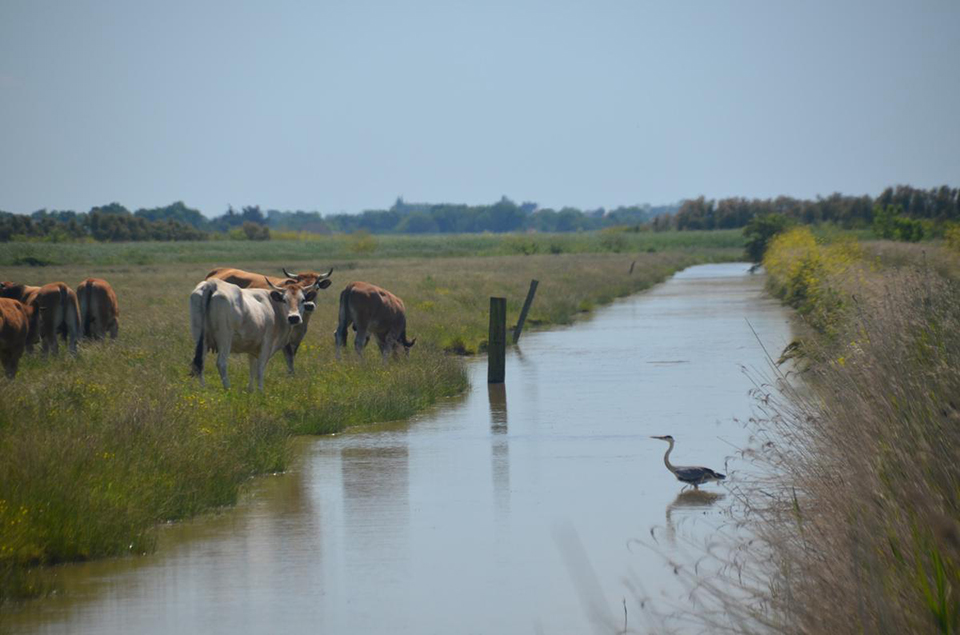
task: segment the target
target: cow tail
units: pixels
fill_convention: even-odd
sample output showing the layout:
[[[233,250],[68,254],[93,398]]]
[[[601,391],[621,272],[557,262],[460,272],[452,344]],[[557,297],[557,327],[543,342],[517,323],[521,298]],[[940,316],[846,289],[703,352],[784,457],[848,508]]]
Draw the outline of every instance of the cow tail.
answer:
[[[350,289],[348,286],[340,293],[339,308],[338,327],[336,333],[337,340],[345,344],[350,321],[349,310],[349,303]]]
[[[195,375],[202,375],[203,371],[203,362],[205,350],[204,344],[206,320],[210,301],[216,288],[215,284],[211,283],[205,285],[200,304],[200,320],[201,326],[199,335],[195,350],[195,355],[192,364],[192,373]]]
[[[70,293],[66,285],[61,284],[60,289],[61,301],[65,298],[68,306],[65,310],[64,316],[64,320],[66,328],[66,333],[70,335],[71,341],[75,342],[79,335],[79,331],[81,326],[81,320],[77,297],[75,293]]]
[[[64,340],[69,335],[76,339],[78,329],[80,328],[80,314],[78,305],[75,295],[71,298],[69,290],[65,284],[61,283],[58,285],[59,297],[59,304],[61,312],[60,321],[53,326],[53,331],[54,335],[60,335]]]
[[[94,319],[91,305],[92,295],[91,283],[85,282],[78,288],[77,293],[80,309],[81,336],[89,337],[92,331],[91,326]]]

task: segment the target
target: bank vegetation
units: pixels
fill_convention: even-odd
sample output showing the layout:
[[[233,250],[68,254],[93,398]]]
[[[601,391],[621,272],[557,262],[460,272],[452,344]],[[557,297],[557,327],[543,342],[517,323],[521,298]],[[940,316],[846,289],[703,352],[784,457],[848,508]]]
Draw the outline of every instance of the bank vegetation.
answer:
[[[707,620],[738,632],[829,633],[953,633],[960,627],[960,280],[960,250],[951,243],[920,246],[885,242],[819,241],[804,227],[784,232],[772,240],[764,259],[771,291],[798,310],[803,335],[788,351],[771,381],[757,383],[757,443],[748,455],[764,466],[767,477],[738,488],[743,522],[757,535],[727,563],[728,586],[715,580],[698,581],[715,610]]]

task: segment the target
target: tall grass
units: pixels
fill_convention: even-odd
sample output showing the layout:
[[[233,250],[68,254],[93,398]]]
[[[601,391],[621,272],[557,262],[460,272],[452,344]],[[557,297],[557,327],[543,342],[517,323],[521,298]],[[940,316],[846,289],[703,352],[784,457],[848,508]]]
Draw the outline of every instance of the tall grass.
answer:
[[[800,633],[953,633],[960,627],[960,285],[917,260],[892,270],[870,258],[833,263],[825,247],[792,236],[772,246],[768,259],[772,286],[798,307],[811,307],[807,315],[818,316],[804,344],[803,381],[789,373],[758,387],[756,460],[766,466],[769,479],[758,479],[740,490],[744,519],[757,536],[727,571],[732,589],[745,569],[764,572],[769,585],[752,585],[753,601],[744,602],[742,592],[730,593],[714,580],[704,584],[737,631]],[[819,303],[838,304],[843,310],[817,308]],[[824,329],[821,316],[832,316]]]
[[[677,269],[699,262],[737,259],[739,249],[712,249],[619,255],[610,253],[454,258],[359,259],[343,262],[319,253],[302,262],[290,255],[284,266],[310,268],[334,266],[334,287],[320,294],[307,336],[297,356],[295,376],[288,377],[280,354],[267,367],[264,394],[222,390],[213,365],[208,365],[207,389],[187,374],[193,348],[188,325],[188,296],[194,285],[215,265],[229,264],[255,271],[278,273],[280,251],[272,252],[270,261],[249,261],[243,243],[228,243],[235,251],[221,261],[192,264],[32,267],[0,268],[0,279],[36,284],[60,279],[74,285],[87,276],[105,277],[115,287],[121,307],[119,340],[82,345],[78,357],[25,356],[16,380],[0,382],[0,599],[42,592],[37,565],[146,551],[153,548],[155,525],[235,502],[240,486],[252,475],[284,469],[290,435],[331,433],[356,424],[405,418],[467,388],[462,360],[448,351],[473,352],[485,348],[488,296],[507,296],[510,321],[515,320],[531,277],[541,281],[529,320],[533,326],[571,322],[579,312],[659,282]],[[408,358],[382,365],[375,344],[361,363],[349,348],[344,363],[334,360],[333,334],[337,318],[338,290],[354,279],[383,285],[404,299],[408,310],[408,336],[418,339]],[[246,361],[235,355],[228,366],[236,387],[245,385]]]

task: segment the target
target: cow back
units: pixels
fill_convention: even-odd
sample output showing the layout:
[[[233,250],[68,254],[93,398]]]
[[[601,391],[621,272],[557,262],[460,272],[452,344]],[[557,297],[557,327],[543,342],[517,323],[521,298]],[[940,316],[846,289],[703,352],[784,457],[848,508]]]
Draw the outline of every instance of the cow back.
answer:
[[[93,278],[87,278],[79,286],[77,290],[83,334],[87,336],[94,335],[101,336],[118,322],[119,314],[119,306],[116,294],[109,283],[103,279]]]
[[[365,330],[369,329],[384,333],[391,330],[400,331],[405,328],[405,307],[403,301],[392,293],[378,286],[364,282],[358,281],[348,284],[344,291],[350,312],[358,330]]]
[[[8,351],[22,350],[27,344],[35,311],[32,306],[26,305],[17,300],[6,298],[0,298],[0,349]]]

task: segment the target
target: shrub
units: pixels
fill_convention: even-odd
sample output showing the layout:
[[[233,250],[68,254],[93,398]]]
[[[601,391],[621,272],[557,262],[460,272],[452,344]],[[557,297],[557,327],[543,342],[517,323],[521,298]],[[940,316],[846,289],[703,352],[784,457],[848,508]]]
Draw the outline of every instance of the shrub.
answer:
[[[944,235],[948,248],[959,253],[960,253],[960,224],[952,224],[947,227]]]
[[[377,248],[377,240],[368,230],[358,230],[349,235],[350,251],[356,254],[369,254],[374,252]]]
[[[789,218],[780,214],[767,214],[761,216],[757,216],[750,220],[744,228],[743,233],[746,243],[746,256],[754,263],[762,262],[769,242],[775,236],[783,232],[795,223]]]
[[[770,277],[770,286],[773,293],[800,312],[817,331],[826,334],[833,334],[846,304],[845,298],[839,285],[843,277],[862,258],[862,251],[856,240],[842,240],[826,246],[819,245],[810,230],[804,226],[779,235],[772,240],[766,252],[763,263]]]

